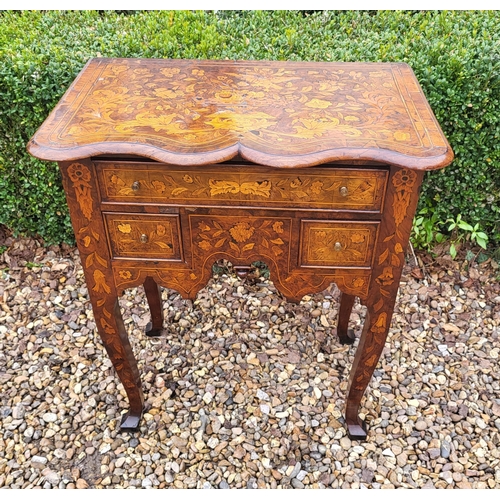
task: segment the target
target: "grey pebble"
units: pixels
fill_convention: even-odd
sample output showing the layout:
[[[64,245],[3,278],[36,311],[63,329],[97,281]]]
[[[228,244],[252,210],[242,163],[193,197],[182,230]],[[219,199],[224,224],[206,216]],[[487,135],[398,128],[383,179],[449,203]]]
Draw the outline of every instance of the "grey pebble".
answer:
[[[443,440],[441,444],[440,453],[442,458],[446,459],[449,458],[451,451],[451,444],[449,441],[445,440]]]
[[[26,428],[27,429],[23,432],[23,436],[27,439],[31,439],[32,438],[35,431],[34,427],[31,427],[31,424],[30,426]]]
[[[417,409],[415,407],[411,406],[409,406],[406,411],[406,414],[409,416],[416,416],[417,412]]]
[[[246,487],[248,489],[257,489],[257,482],[255,478],[253,477],[251,477],[248,481]]]
[[[151,488],[153,485],[153,483],[150,478],[144,478],[141,484],[142,488]]]
[[[373,481],[375,474],[373,470],[368,468],[366,468],[362,470],[361,475],[361,481],[366,483],[370,483]]]
[[[296,489],[304,489],[305,487],[305,486],[301,481],[296,478],[292,478],[291,483],[292,487]]]
[[[219,486],[218,484],[219,489],[230,489],[230,487],[228,483],[226,481],[222,480],[221,482],[220,480]]]
[[[5,406],[0,408],[0,418],[5,418],[11,415],[12,413],[12,409],[9,407]]]
[[[14,409],[12,413],[12,417],[17,420],[18,419],[23,419],[26,411],[25,406],[22,404],[18,404]]]
[[[257,389],[256,395],[260,400],[269,401],[270,399],[268,394],[260,389]]]
[[[296,477],[300,471],[301,469],[301,463],[299,462],[297,462],[294,467],[290,474],[287,476],[291,479]]]
[[[300,470],[296,477],[299,481],[303,481],[303,479],[307,476],[307,472],[303,470]]]

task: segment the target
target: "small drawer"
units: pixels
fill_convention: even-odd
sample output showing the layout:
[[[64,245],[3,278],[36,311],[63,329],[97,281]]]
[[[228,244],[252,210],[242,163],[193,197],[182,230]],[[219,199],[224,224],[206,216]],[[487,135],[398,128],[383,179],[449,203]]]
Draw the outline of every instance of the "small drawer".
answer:
[[[253,165],[211,165],[200,167],[179,167],[152,163],[96,162],[103,202],[130,203],[148,203],[176,205],[262,207],[284,209],[381,212],[389,171],[382,169],[362,169],[333,166],[302,169],[289,169],[269,168]]]
[[[307,220],[301,220],[300,266],[305,267],[337,268],[342,267],[370,267],[372,260],[373,249],[375,245],[379,223],[359,222],[338,222]]]
[[[249,210],[244,214],[240,210],[238,215],[217,215],[209,213],[202,215],[194,214],[189,216],[189,222],[194,258],[202,262],[210,255],[217,253],[225,253],[233,263],[252,263],[249,259],[258,257],[269,258],[276,262],[282,262],[283,268],[288,268],[290,250],[293,238],[292,230],[293,222],[292,218],[276,216],[276,213],[267,215],[253,215]]]
[[[179,217],[175,215],[137,215],[118,213],[105,213],[104,215],[111,252],[114,257],[141,259],[142,258],[173,261],[182,261],[180,238]]]

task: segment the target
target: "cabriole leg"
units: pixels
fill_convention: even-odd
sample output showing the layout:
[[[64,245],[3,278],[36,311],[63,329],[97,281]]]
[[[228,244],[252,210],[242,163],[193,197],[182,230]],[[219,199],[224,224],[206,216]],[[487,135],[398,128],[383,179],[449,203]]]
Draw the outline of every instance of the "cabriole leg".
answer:
[[[355,339],[354,333],[352,329],[348,329],[348,324],[352,309],[354,304],[355,296],[341,293],[341,297],[339,311],[337,330],[337,333],[341,344],[353,344]]]
[[[366,439],[366,427],[358,414],[361,400],[384,348],[393,312],[401,275],[405,260],[405,250],[407,246],[418,198],[417,193],[424,173],[395,167],[391,167],[389,182],[393,188],[388,190],[382,222],[375,252],[371,283],[366,301],[367,313],[361,337],[351,371],[346,406],[346,422],[349,435],[353,439]]]
[[[161,289],[154,279],[148,276],[145,280],[144,284],[144,288],[151,315],[151,322],[146,326],[146,330],[145,332],[147,336],[152,337],[160,336],[163,330],[163,317],[161,293]]]
[[[111,256],[104,236],[106,232],[100,210],[96,175],[92,164],[88,159],[75,162],[63,162],[59,164],[75,234],[98,332],[128,396],[130,406],[121,423],[121,430],[132,430],[137,428],[143,411],[143,396],[138,368],[124,325],[118,302],[118,296],[111,267]]]
[[[144,400],[138,368],[124,325],[116,294],[110,291],[104,302],[91,296],[98,331],[108,354],[128,396],[130,406],[128,411],[122,418],[120,426],[121,430],[134,430],[138,428],[143,410]]]
[[[366,439],[366,425],[359,417],[360,402],[369,383],[384,347],[386,340],[392,315],[392,306],[389,302],[387,309],[377,312],[374,311],[373,307],[368,306],[364,325],[359,344],[356,353],[350,376],[346,404],[346,421],[348,433],[351,439],[361,440]]]

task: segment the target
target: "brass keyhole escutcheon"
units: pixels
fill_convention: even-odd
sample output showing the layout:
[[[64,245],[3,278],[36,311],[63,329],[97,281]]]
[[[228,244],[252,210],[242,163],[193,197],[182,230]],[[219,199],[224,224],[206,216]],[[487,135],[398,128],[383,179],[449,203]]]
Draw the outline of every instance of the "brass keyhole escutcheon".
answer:
[[[140,241],[143,243],[147,243],[148,241],[148,236],[146,234],[142,234],[140,238]]]
[[[341,196],[346,197],[348,194],[348,188],[346,186],[342,186],[340,189],[340,192]]]
[[[139,181],[135,181],[132,185],[131,187],[133,189],[131,190],[138,191],[140,187],[140,185]]]
[[[340,251],[342,250],[342,244],[340,242],[336,242],[334,246],[335,251],[339,252]]]

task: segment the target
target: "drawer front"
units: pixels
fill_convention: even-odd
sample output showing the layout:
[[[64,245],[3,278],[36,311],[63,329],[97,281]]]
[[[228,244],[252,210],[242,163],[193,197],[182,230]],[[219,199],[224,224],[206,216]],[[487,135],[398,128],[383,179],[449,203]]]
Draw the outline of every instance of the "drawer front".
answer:
[[[370,267],[379,224],[377,223],[351,222],[347,223],[324,221],[302,220],[301,225],[300,262],[301,267]]]
[[[109,202],[133,202],[182,205],[226,206],[232,205],[289,209],[347,210],[381,212],[388,174],[386,170],[376,170],[330,167],[291,170],[266,168],[254,166],[237,166],[175,167],[164,165],[96,162],[99,174],[102,200]]]
[[[178,215],[136,215],[117,213],[108,213],[104,215],[111,252],[114,257],[141,259],[142,258],[175,261],[182,261],[182,254],[180,240],[179,219]]]
[[[289,256],[293,238],[292,231],[293,220],[289,217],[264,216],[254,216],[250,213],[244,214],[223,216],[210,214],[202,215],[189,215],[190,232],[193,244],[193,254],[195,259],[202,261],[208,256],[219,252],[225,254],[236,263],[251,263],[253,258],[268,257],[277,262],[281,263],[283,269],[289,269]]]

